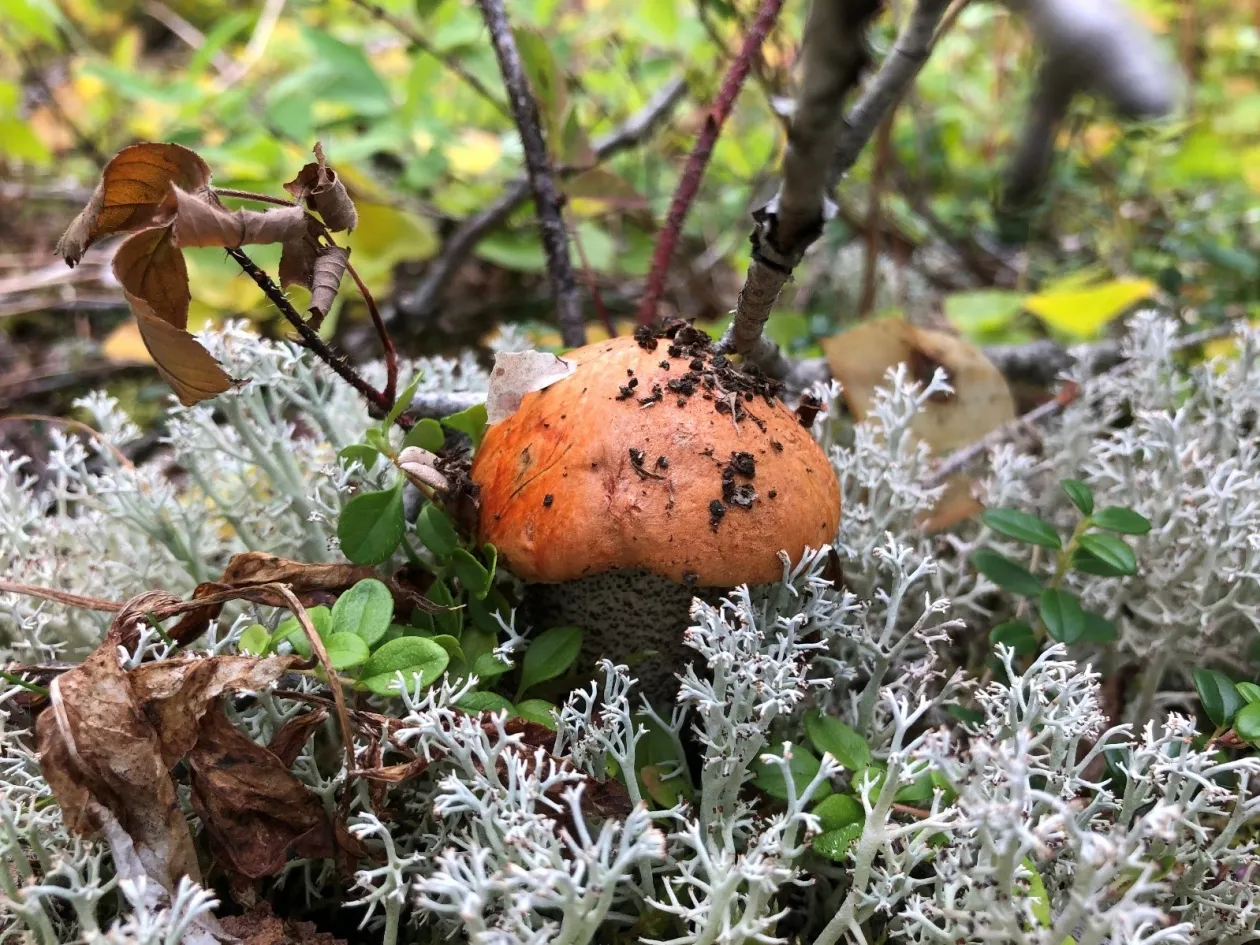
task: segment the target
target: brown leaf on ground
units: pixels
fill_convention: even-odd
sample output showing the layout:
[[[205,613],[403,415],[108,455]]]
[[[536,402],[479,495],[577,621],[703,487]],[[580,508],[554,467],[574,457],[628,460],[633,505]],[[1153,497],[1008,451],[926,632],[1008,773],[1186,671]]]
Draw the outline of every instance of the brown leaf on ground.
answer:
[[[157,317],[142,299],[127,294],[127,298],[136,316],[142,339],[154,361],[159,373],[176,395],[182,405],[191,406],[231,389],[237,384],[214,359],[188,332]]]
[[[194,193],[208,187],[211,177],[210,169],[196,153],[176,144],[148,142],[124,148],[106,165],[102,177],[88,204],[69,226],[57,244],[56,251],[73,267],[92,243],[104,235],[148,227],[167,216],[173,207],[169,189],[173,185]]]
[[[286,767],[291,767],[312,735],[328,719],[328,711],[320,709],[316,709],[291,719],[276,732],[268,746],[269,750],[278,757]]]
[[[120,245],[113,260],[113,272],[127,295],[144,301],[151,314],[178,329],[184,329],[187,324],[190,295],[188,273],[183,255],[173,240],[173,229],[170,225],[149,228],[133,235]]]
[[[318,212],[331,231],[351,231],[357,224],[357,211],[343,183],[332,168],[327,165],[321,146],[318,142],[314,148],[316,162],[305,165],[294,179],[282,186],[297,200],[305,201],[308,207]]]
[[[386,766],[365,769],[355,772],[357,776],[365,780],[386,784],[399,784],[417,777],[426,770],[430,763],[426,758],[418,757],[407,762]]]
[[[192,801],[216,856],[232,871],[253,879],[276,874],[291,858],[334,858],[342,851],[357,859],[366,852],[341,824],[333,824],[318,797],[289,771],[283,760],[236,729],[220,709],[206,714],[201,721],[199,739],[186,759],[191,773]]]
[[[349,249],[342,247],[328,246],[321,248],[314,264],[311,287],[311,298],[309,309],[314,327],[318,327],[330,309],[339,289],[342,277],[348,265]]]
[[[171,188],[176,207],[174,230],[176,243],[181,247],[237,247],[248,244],[286,243],[304,238],[308,229],[306,212],[301,206],[280,207],[260,212],[246,209],[229,210],[216,202],[198,197],[172,184]]]
[[[263,899],[248,914],[221,919],[221,925],[225,931],[241,941],[242,945],[347,945],[346,941],[326,932],[320,932],[314,923],[279,918],[274,915],[271,905]]]

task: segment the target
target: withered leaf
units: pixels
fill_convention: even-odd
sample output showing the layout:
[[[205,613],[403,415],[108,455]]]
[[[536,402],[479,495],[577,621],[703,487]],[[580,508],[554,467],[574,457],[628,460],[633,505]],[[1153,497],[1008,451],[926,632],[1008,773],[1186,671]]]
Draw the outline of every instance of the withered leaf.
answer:
[[[281,286],[298,285],[310,289],[313,282],[315,262],[320,249],[318,238],[320,226],[318,222],[308,217],[306,230],[300,238],[296,238],[284,243],[278,270]]]
[[[165,762],[170,769],[192,748],[197,739],[200,720],[225,690],[260,690],[275,682],[282,674],[303,660],[295,656],[279,656],[262,659],[244,656],[222,655],[208,658],[191,656],[142,664],[128,674],[134,698],[158,733]]]
[[[179,329],[186,328],[190,301],[188,273],[184,257],[174,241],[172,226],[159,226],[143,230],[130,237],[119,246],[113,261],[113,272],[127,295],[144,301],[152,315]]]
[[[278,757],[285,766],[289,767],[294,763],[312,734],[328,719],[328,711],[321,709],[315,709],[289,720],[276,732],[268,746],[269,750]]]
[[[608,205],[629,208],[641,208],[647,206],[647,201],[634,187],[630,182],[605,167],[597,166],[586,170],[572,177],[562,185],[565,194],[571,198],[587,199]]]
[[[142,339],[160,374],[184,406],[191,406],[233,388],[236,383],[195,339],[188,332],[157,317],[142,300],[127,293],[127,298],[136,316]]]
[[[342,247],[329,246],[321,248],[314,264],[311,287],[311,298],[309,309],[313,317],[314,326],[317,327],[328,312],[338,292],[341,280],[348,264],[349,249]]]
[[[148,227],[164,220],[173,207],[169,188],[174,184],[186,191],[196,192],[208,187],[211,177],[210,169],[196,153],[179,145],[167,143],[141,143],[122,149],[105,167],[101,180],[84,210],[72,222],[57,244],[56,251],[71,266],[76,265],[88,247],[101,236]]]
[[[333,169],[327,165],[320,142],[315,144],[314,151],[316,162],[305,165],[294,179],[283,186],[295,199],[306,202],[307,206],[318,212],[329,229],[335,231],[350,231],[357,225],[357,212],[344,184]]]
[[[487,420],[490,424],[498,423],[515,413],[528,393],[541,390],[571,375],[576,369],[576,363],[544,351],[529,350],[516,352],[500,352],[496,354],[486,398]]]
[[[304,239],[308,229],[306,211],[300,206],[280,207],[260,212],[246,209],[229,210],[216,202],[190,194],[173,184],[172,191],[176,206],[174,229],[176,243],[182,247],[237,247],[248,244],[286,243]]]
[[[291,858],[333,858],[341,850],[356,858],[364,854],[362,847],[340,824],[334,825],[317,796],[294,776],[281,759],[237,730],[220,709],[206,714],[201,722],[199,739],[186,759],[191,773],[192,802],[216,855],[232,871],[253,879],[276,874]]]

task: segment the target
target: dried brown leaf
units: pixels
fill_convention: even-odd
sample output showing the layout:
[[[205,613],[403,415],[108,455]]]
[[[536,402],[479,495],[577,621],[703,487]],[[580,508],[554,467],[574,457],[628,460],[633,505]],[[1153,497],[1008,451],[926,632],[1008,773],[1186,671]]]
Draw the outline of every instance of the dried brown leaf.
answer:
[[[204,715],[196,745],[187,757],[191,778],[193,804],[217,857],[232,871],[253,879],[276,874],[290,858],[333,858],[343,851],[357,858],[365,852],[340,824],[333,824],[320,801],[271,750],[257,744],[235,728],[220,709]]]
[[[100,182],[88,204],[69,226],[59,241],[56,250],[71,266],[76,264],[90,245],[104,235],[149,227],[158,222],[163,222],[173,207],[170,192],[172,184],[194,193],[207,188],[211,178],[210,168],[195,152],[178,145],[166,143],[142,143],[122,149],[106,166]]]
[[[172,191],[176,206],[174,226],[175,242],[182,247],[237,247],[248,244],[287,243],[304,239],[308,231],[308,218],[305,210],[299,206],[274,208],[263,212],[245,209],[229,210],[216,202],[191,194],[172,184]]]
[[[576,363],[547,352],[528,350],[517,352],[499,352],[496,356],[486,397],[487,421],[491,424],[500,422],[516,412],[526,394],[544,389],[576,371]]]
[[[308,289],[312,286],[316,261],[320,248],[317,238],[319,233],[319,223],[307,217],[307,231],[299,238],[293,239],[283,244],[281,257],[278,270],[281,286],[300,285]]]
[[[152,315],[181,330],[186,327],[190,300],[188,273],[183,255],[173,240],[173,228],[168,225],[146,229],[130,237],[119,246],[113,261],[113,272],[127,295],[144,301]]]
[[[142,338],[160,374],[184,406],[191,406],[234,387],[236,383],[188,332],[157,317],[142,300],[128,293],[127,298],[136,316]]]
[[[344,184],[333,169],[327,165],[321,146],[318,142],[314,148],[316,162],[305,165],[294,179],[282,186],[297,200],[305,201],[308,207],[318,212],[329,229],[335,231],[350,231],[357,225],[357,212]]]
[[[430,763],[426,758],[418,757],[410,761],[393,765],[364,769],[356,772],[357,776],[365,780],[386,784],[399,784],[418,776],[426,770]]]
[[[224,930],[230,935],[240,940],[241,945],[347,945],[346,941],[326,932],[320,932],[314,923],[279,918],[274,915],[271,905],[263,899],[245,915],[224,918],[221,923]]]
[[[269,750],[278,757],[286,767],[290,767],[300,754],[302,749],[315,731],[328,719],[328,711],[321,709],[316,709],[291,719],[276,732],[268,746]]]
[[[311,289],[311,299],[309,307],[314,327],[318,327],[323,318],[328,312],[338,292],[341,280],[348,264],[349,249],[342,247],[329,246],[321,248],[314,264]]]

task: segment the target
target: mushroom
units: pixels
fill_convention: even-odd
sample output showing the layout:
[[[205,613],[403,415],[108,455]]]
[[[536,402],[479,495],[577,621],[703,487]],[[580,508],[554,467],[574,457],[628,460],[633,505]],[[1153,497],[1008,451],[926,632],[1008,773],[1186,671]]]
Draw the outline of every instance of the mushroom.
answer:
[[[471,477],[480,490],[479,539],[494,544],[505,567],[527,584],[523,612],[537,625],[577,624],[588,632],[586,667],[600,656],[620,661],[656,651],[633,664],[644,694],[667,700],[678,690],[675,675],[688,657],[683,642],[692,597],[712,599],[741,584],[768,584],[783,576],[782,550],[795,564],[806,550],[832,542],[840,522],[840,498],[836,476],[827,457],[795,415],[777,397],[777,385],[755,371],[745,372],[716,352],[708,336],[686,324],[661,334],[646,330],[583,347],[564,355],[577,369],[544,389],[526,394],[514,414],[490,426],[472,464]]]

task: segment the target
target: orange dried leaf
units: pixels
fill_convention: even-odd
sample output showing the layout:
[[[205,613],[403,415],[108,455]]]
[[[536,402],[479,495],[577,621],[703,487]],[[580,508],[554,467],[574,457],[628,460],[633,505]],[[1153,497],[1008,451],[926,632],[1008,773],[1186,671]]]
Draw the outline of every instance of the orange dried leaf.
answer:
[[[157,317],[144,301],[128,293],[127,298],[136,316],[142,338],[161,376],[173,390],[182,405],[191,406],[231,389],[237,384],[188,332]]]
[[[344,184],[333,169],[327,165],[321,146],[318,142],[314,148],[316,162],[305,165],[294,179],[282,186],[297,200],[305,201],[306,205],[320,214],[328,228],[334,231],[351,231],[357,224],[357,212]]]
[[[186,328],[191,297],[187,269],[183,255],[174,242],[172,226],[147,228],[130,237],[119,246],[113,261],[113,272],[127,296],[143,300],[151,315],[178,329]]]
[[[55,250],[73,267],[93,242],[105,235],[145,228],[164,221],[173,207],[169,189],[174,185],[191,192],[201,191],[209,185],[211,174],[209,167],[196,153],[179,145],[166,143],[142,143],[122,149],[106,166],[100,182],[88,204],[69,226],[59,241]]]

